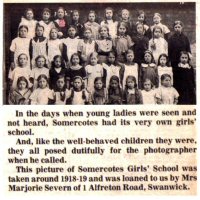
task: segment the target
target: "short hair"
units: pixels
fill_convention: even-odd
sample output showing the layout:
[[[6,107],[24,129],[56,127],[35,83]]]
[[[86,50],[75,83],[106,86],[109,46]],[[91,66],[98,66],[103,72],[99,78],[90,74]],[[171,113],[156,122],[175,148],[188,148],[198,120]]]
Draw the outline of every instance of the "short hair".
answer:
[[[154,13],[153,19],[156,15],[157,16],[161,19],[162,19],[162,17],[160,13]]]
[[[43,32],[44,30],[44,26],[38,23],[36,26],[35,31],[36,31],[38,27],[39,29],[39,27],[43,28]]]
[[[182,21],[178,20],[176,20],[173,25],[173,27],[177,25],[179,25],[183,27],[184,25]]]
[[[24,53],[22,53],[18,56],[17,60],[19,64],[19,60],[22,55],[26,56],[27,61],[28,59],[28,55]]]
[[[43,77],[47,82],[48,84],[48,77],[44,74],[42,74],[38,76],[37,81],[39,82]]]
[[[188,63],[190,61],[190,57],[189,52],[185,51],[181,51],[180,53],[180,57],[184,54],[188,56]]]
[[[45,56],[43,55],[38,55],[35,59],[36,64],[38,60],[38,59],[43,58],[45,61],[45,67],[47,67],[47,60]]]
[[[27,8],[24,12],[24,16],[26,16],[27,12],[30,11],[34,14],[34,12],[32,8]]]
[[[146,78],[143,83],[143,86],[145,82],[150,81],[151,87],[152,89],[154,85],[153,85],[152,81],[148,78]]]

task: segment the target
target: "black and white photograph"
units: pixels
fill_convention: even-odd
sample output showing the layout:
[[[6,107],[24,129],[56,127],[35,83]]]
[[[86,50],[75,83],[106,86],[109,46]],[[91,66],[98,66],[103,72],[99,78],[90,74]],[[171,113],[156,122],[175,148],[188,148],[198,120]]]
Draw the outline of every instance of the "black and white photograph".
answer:
[[[4,51],[3,86],[3,105],[126,105],[130,104],[135,105],[142,104],[161,105],[165,104],[172,105],[196,105],[196,20],[195,3],[185,2],[173,2],[169,3],[159,2],[139,2],[137,3],[4,3],[3,7],[4,11],[4,37],[3,41]]]

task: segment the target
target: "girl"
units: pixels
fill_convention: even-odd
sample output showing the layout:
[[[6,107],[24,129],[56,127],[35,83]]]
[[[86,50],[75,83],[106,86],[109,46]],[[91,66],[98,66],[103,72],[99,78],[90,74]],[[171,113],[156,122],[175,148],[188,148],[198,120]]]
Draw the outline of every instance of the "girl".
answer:
[[[89,62],[89,57],[91,54],[91,53],[95,52],[95,42],[96,41],[92,40],[92,30],[90,28],[86,28],[84,31],[84,39],[82,39],[79,41],[77,49],[79,54],[81,58],[81,64],[82,62],[83,66],[86,66]]]
[[[108,26],[109,30],[109,34],[110,34],[112,39],[114,39],[115,38],[117,34],[117,30],[118,22],[113,20],[113,14],[114,10],[110,7],[107,7],[105,10],[105,20],[100,23],[101,26],[104,25]]]
[[[59,76],[62,75],[66,78],[67,74],[67,69],[65,67],[64,61],[62,57],[59,55],[55,55],[57,56],[54,56],[51,68],[49,71],[49,78],[50,76],[49,85],[50,89],[51,89],[55,90],[57,86],[56,83]]]
[[[37,22],[38,21],[34,20],[34,14],[33,9],[29,8],[28,7],[25,11],[25,16],[21,18],[21,23],[20,21],[19,27],[22,26],[26,26],[28,29],[27,38],[31,38],[30,39],[34,37],[35,30]]]
[[[135,77],[130,75],[131,76],[127,76],[126,80],[126,84],[124,92],[123,99],[124,104],[141,104],[143,103],[142,98],[141,92],[137,88],[136,78]]]
[[[35,68],[35,61],[36,57],[40,56],[38,55],[43,55],[47,60],[47,37],[46,39],[43,35],[44,31],[44,27],[38,24],[36,27],[35,36],[32,40],[31,38],[30,45],[30,55],[31,59],[32,69]]]
[[[176,82],[177,82],[177,88],[176,88],[180,96],[179,97],[179,104],[190,104],[192,105],[196,103],[195,85],[194,70],[190,63],[189,53],[185,51],[182,51],[180,54],[180,64],[179,62],[177,71],[178,75]]]
[[[108,92],[108,104],[116,104],[121,105],[122,103],[122,97],[123,95],[122,90],[120,86],[120,82],[118,77],[117,76],[113,76],[110,78],[110,82]]]
[[[156,104],[156,90],[153,89],[153,85],[150,79],[146,79],[144,82],[143,88],[144,88],[141,92],[142,94],[143,104]]]
[[[18,60],[18,66],[13,69],[15,70],[10,71],[8,76],[10,84],[11,90],[13,89],[13,90],[17,89],[17,81],[19,77],[23,76],[29,81],[30,76],[31,72],[30,68],[28,67],[27,66],[28,60],[28,56],[25,54],[23,53],[19,55]],[[30,84],[29,87],[31,86]]]
[[[118,31],[117,37],[113,40],[113,47],[116,51],[117,53],[117,57],[118,61],[124,63],[125,61],[125,52],[134,45],[133,44],[133,43],[129,35],[127,35],[127,28],[125,23],[124,22],[120,22],[118,25],[117,29]]]
[[[46,75],[49,80],[49,70],[47,64],[47,62],[45,56],[41,55],[40,55],[38,56],[37,56],[35,60],[36,66],[34,69],[32,69],[30,76],[30,81],[33,85],[33,90],[35,90],[37,88],[38,84],[37,79],[38,81],[38,77],[42,74]]]
[[[130,35],[132,34],[133,26],[133,25],[130,19],[130,14],[129,10],[126,9],[122,9],[121,14],[121,22],[124,22],[126,24],[127,30],[127,34]]]
[[[78,44],[80,40],[78,36],[76,36],[77,30],[75,26],[74,25],[70,25],[68,31],[68,36],[70,37],[62,39],[63,45],[63,57],[66,63],[71,59],[71,55],[75,53],[77,53],[78,45]]]
[[[189,54],[191,58],[191,54],[190,43],[188,38],[183,32],[183,23],[180,21],[175,21],[174,24],[174,34],[169,38],[168,45],[168,50],[169,60],[171,61],[171,65],[173,70],[173,76],[174,84],[173,84],[176,89],[177,89],[176,79],[177,80],[179,76],[179,75],[177,71],[179,62],[180,62],[180,53],[181,51],[185,51],[189,53]]]
[[[172,67],[169,66],[169,62],[168,57],[166,54],[162,54],[159,56],[158,63],[158,72],[159,82],[159,86],[161,86],[161,78],[162,74],[169,74],[171,77],[171,83],[173,86],[173,76]]]
[[[167,41],[169,36],[170,31],[168,27],[167,26],[162,24],[161,22],[162,18],[160,14],[158,13],[154,13],[153,19],[153,23],[154,23],[151,27],[151,32],[153,32],[154,27],[157,26],[161,27],[162,32],[161,30],[162,37],[166,39]]]
[[[156,63],[158,63],[158,59],[161,53],[162,54],[168,54],[168,44],[165,39],[161,36],[162,32],[162,30],[160,26],[154,26],[153,31],[153,37],[149,42],[149,50],[152,52]]]
[[[75,76],[78,76],[82,78],[84,82],[83,85],[84,86],[86,86],[86,73],[85,68],[80,65],[80,58],[78,54],[77,53],[73,53],[75,54],[72,54],[71,59],[71,64],[69,69],[67,73],[67,88],[69,89],[71,89],[69,88],[73,86],[73,81]]]
[[[156,92],[157,105],[158,104],[176,104],[178,103],[178,99],[179,95],[177,91],[174,87],[171,86],[171,76],[168,74],[163,74],[161,77],[161,87],[158,88]]]
[[[69,92],[69,98],[67,98],[66,103],[66,104],[73,105],[78,105],[91,104],[91,97],[89,93],[88,93],[86,89],[84,89],[84,84],[83,79],[79,76],[75,76],[73,79],[73,87]]]
[[[99,38],[99,29],[100,25],[99,24],[95,22],[96,16],[96,15],[95,11],[91,10],[88,15],[88,20],[84,25],[84,26],[86,29],[89,28],[92,30],[92,39],[96,40],[97,39]]]
[[[98,64],[98,54],[95,52],[90,55],[90,65],[88,65],[85,67],[87,79],[87,90],[90,92],[92,92],[94,88],[94,81],[96,77],[103,77],[103,69],[102,65]]]
[[[50,31],[52,28],[55,28],[55,26],[54,22],[50,20],[51,18],[51,10],[48,8],[44,8],[42,12],[42,19],[43,20],[39,21],[39,25],[43,26],[44,28],[44,35],[43,33],[44,37],[46,37],[48,39],[49,39]]]
[[[48,88],[48,77],[46,75],[42,74],[40,75],[39,76],[37,80],[38,84],[38,88],[34,90],[30,97],[30,101],[31,105],[48,105],[52,100],[53,102],[53,95],[52,91]]]
[[[144,84],[144,82],[146,79],[150,79],[151,83],[152,81],[153,87],[158,87],[158,76],[157,67],[155,63],[153,55],[151,51],[147,50],[146,52],[145,50],[144,57],[144,63],[141,64],[140,71],[140,79],[139,77],[140,88],[143,88]]]
[[[141,64],[144,57],[144,52],[148,49],[149,45],[149,41],[148,36],[147,38],[144,34],[144,24],[140,23],[137,23],[136,26],[136,33],[133,37],[134,46],[133,47],[135,58],[135,62],[139,65]]]
[[[64,8],[63,7],[59,7],[57,10],[56,17],[57,15],[57,19],[54,22],[56,27],[58,30],[58,37],[61,38],[65,38],[67,35],[67,30],[68,24],[67,20],[68,21],[66,17],[67,17],[67,14]]]
[[[107,104],[108,100],[108,92],[106,88],[104,86],[103,82],[103,78],[101,77],[96,77],[94,81],[94,90],[92,94],[92,103],[95,105],[102,105]]]
[[[124,66],[123,82],[122,87],[123,85],[123,89],[125,89],[125,86],[127,82],[126,79],[127,81],[127,77],[131,75],[135,77],[137,86],[138,84],[138,64],[133,62],[134,58],[134,55],[133,50],[129,49],[126,54],[126,61],[127,61],[125,65]]]
[[[61,40],[58,39],[58,30],[56,28],[52,28],[54,29],[51,29],[50,34],[50,39],[48,41],[48,56],[49,62],[50,64],[53,60],[54,56],[58,55],[62,55],[62,44]]]
[[[22,76],[18,78],[17,83],[17,89],[11,91],[9,95],[9,100],[8,100],[10,105],[28,105],[29,103],[29,98],[31,94],[31,90],[28,87],[28,80],[23,76]]]
[[[54,92],[53,96],[54,94],[54,104],[57,105],[65,105],[68,95],[68,89],[67,91],[66,86],[65,79],[66,81],[65,76],[66,75],[61,74],[63,75],[58,75],[56,82],[56,89],[54,89],[53,94]]]
[[[96,40],[96,51],[98,52],[99,58],[99,63],[106,63],[107,59],[107,57],[109,53],[112,49],[112,41],[109,34],[109,30],[107,26],[102,26],[99,28],[99,32],[100,38],[99,40]]]
[[[79,21],[80,17],[79,12],[78,10],[73,10],[71,14],[71,21],[70,25],[74,26],[75,28],[76,26],[76,36],[78,36],[80,38],[84,37],[83,36],[83,31],[84,27]]]
[[[11,70],[18,66],[18,58],[21,53],[26,54],[28,60],[27,61],[27,65],[30,69],[30,58],[29,54],[30,42],[30,38],[27,38],[28,31],[28,27],[23,25],[22,24],[19,28],[19,37],[13,39],[10,47],[10,54]]]

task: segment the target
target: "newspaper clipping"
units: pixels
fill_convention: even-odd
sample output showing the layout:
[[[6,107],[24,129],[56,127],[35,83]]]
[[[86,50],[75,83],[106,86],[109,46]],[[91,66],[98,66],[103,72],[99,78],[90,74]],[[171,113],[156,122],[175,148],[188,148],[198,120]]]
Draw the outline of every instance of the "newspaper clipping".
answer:
[[[3,125],[1,169],[2,175],[1,194],[5,200],[14,197],[30,197],[34,195],[50,196],[99,195],[121,196],[136,195],[166,195],[197,196],[197,188],[197,83],[198,47],[196,35],[198,24],[197,10],[199,2],[157,1],[73,1],[27,1],[3,1],[3,45],[2,90],[1,120]]]

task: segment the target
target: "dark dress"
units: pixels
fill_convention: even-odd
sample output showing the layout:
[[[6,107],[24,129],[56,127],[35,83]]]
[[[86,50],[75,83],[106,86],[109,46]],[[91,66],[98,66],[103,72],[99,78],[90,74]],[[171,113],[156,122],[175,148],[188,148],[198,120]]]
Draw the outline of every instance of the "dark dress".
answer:
[[[124,91],[123,98],[124,104],[133,104],[131,105],[139,104],[143,104],[142,95],[140,90],[136,89],[135,88],[135,93],[133,94],[129,93],[129,92],[126,88]]]

